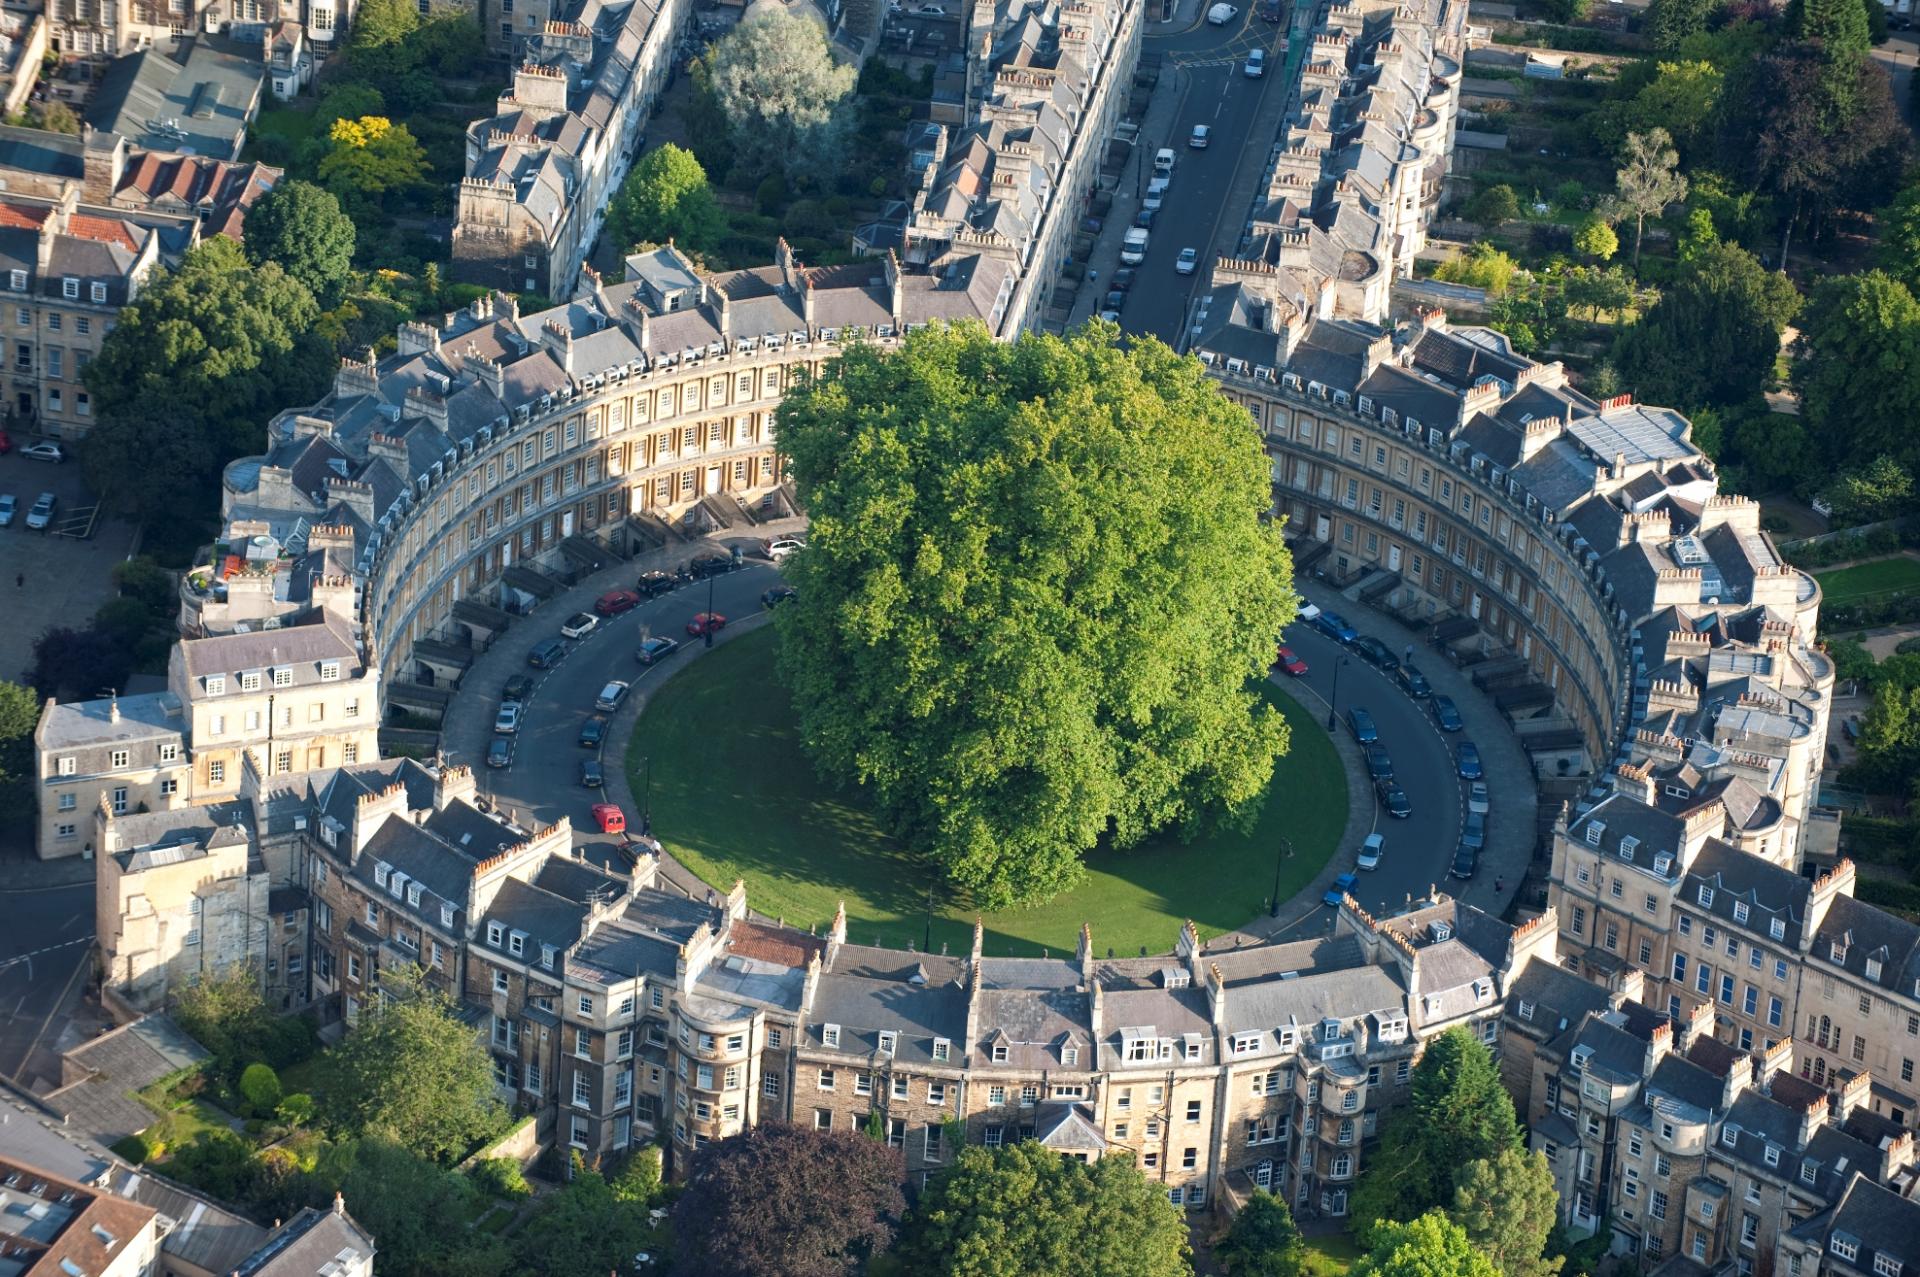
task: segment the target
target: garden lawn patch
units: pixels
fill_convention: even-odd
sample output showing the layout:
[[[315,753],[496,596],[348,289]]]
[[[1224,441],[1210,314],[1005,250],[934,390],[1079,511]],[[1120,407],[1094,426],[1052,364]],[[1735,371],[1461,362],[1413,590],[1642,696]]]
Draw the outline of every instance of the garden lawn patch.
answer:
[[[644,758],[651,755],[654,832],[672,854],[721,892],[744,878],[750,907],[792,925],[825,931],[841,901],[847,905],[849,941],[902,947],[928,940],[931,889],[931,945],[967,952],[975,911],[944,893],[930,860],[887,835],[858,791],[840,790],[820,778],[803,752],[788,696],[773,672],[775,633],[766,628],[708,652],[664,685],[649,703],[629,746],[627,769],[637,792]],[[984,915],[987,954],[995,956],[1074,952],[1082,922],[1091,924],[1096,951],[1161,953],[1172,948],[1183,920],[1192,918],[1205,938],[1238,927],[1265,907],[1281,836],[1290,837],[1296,854],[1282,867],[1281,896],[1288,899],[1317,877],[1343,832],[1347,808],[1346,777],[1330,742],[1311,714],[1270,687],[1266,693],[1292,726],[1290,753],[1277,764],[1274,786],[1251,834],[1224,832],[1186,844],[1166,833],[1127,853],[1093,852],[1083,884],[1042,905]]]
[[[1888,594],[1906,592],[1920,592],[1920,559],[1902,555],[1891,558],[1858,564],[1851,567],[1815,574],[1827,604],[1843,603]]]
[[[1344,1232],[1305,1237],[1306,1253],[1301,1272],[1302,1277],[1344,1277],[1351,1267],[1365,1252]]]

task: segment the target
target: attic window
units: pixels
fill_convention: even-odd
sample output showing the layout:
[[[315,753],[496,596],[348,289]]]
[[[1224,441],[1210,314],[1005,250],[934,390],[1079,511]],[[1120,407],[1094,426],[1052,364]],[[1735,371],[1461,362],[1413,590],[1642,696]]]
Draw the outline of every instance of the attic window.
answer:
[[[1634,854],[1639,841],[1635,836],[1623,836],[1619,843],[1619,851],[1622,859],[1631,862],[1634,858]]]
[[[896,1053],[898,1033],[891,1031],[881,1031],[878,1036],[878,1049],[880,1054],[891,1057]]]
[[[1532,1001],[1520,1000],[1518,1008],[1518,1013],[1521,1019],[1531,1022],[1533,1018],[1535,1005]]]
[[[1820,1163],[1812,1159],[1808,1159],[1803,1162],[1800,1171],[1800,1180],[1809,1185],[1816,1184]]]
[[[1006,1063],[1008,1059],[1008,1049],[1005,1043],[995,1043],[992,1047],[992,1059],[995,1064]]]
[[[829,1047],[838,1047],[840,1043],[841,1027],[836,1024],[825,1024],[822,1030],[822,1038],[823,1044]]]
[[[1600,821],[1589,821],[1586,830],[1586,841],[1589,846],[1600,846],[1606,823]]]
[[[1737,1146],[1741,1128],[1735,1123],[1728,1123],[1723,1127],[1722,1138],[1723,1145],[1730,1148]]]
[[[90,298],[93,303],[102,304],[107,301],[107,285],[102,282],[95,282],[90,285]]]
[[[1746,901],[1736,901],[1733,906],[1733,918],[1736,923],[1744,923],[1748,921],[1750,910]]]
[[[1780,1148],[1770,1143],[1764,1148],[1764,1160],[1769,1167],[1778,1167],[1780,1159]]]
[[[451,904],[442,904],[441,909],[441,923],[444,928],[452,929],[454,923],[455,910]]]
[[[1484,977],[1474,980],[1472,987],[1477,1002],[1482,1002],[1490,1001],[1493,996],[1493,984],[1490,979]]]
[[[1061,1048],[1061,1062],[1064,1067],[1077,1067],[1079,1051],[1077,1046],[1068,1045]]]
[[[487,925],[487,938],[489,945],[497,948],[502,944],[504,933],[504,928],[502,924],[496,921],[489,921]]]
[[[240,674],[240,686],[242,691],[256,691],[260,689],[262,682],[260,673],[256,671],[245,671]]]
[[[1661,853],[1655,857],[1654,866],[1657,872],[1664,876],[1670,872],[1674,857],[1666,853]]]
[[[935,1038],[932,1050],[932,1059],[937,1062],[947,1062],[950,1057],[951,1044],[949,1040],[941,1038]]]
[[[542,944],[541,963],[544,968],[550,970],[554,968],[556,953],[555,947],[549,944]]]
[[[1700,885],[1697,890],[1697,899],[1699,904],[1704,907],[1711,907],[1715,894],[1713,889],[1704,885]]]
[[[337,681],[340,675],[340,663],[336,661],[325,661],[320,666],[320,677],[322,681]]]
[[[63,277],[62,284],[62,298],[72,300],[78,299],[80,282],[76,277]]]
[[[508,952],[514,956],[520,956],[524,954],[527,936],[524,932],[517,930],[511,932],[508,938]]]
[[[1587,1061],[1593,1053],[1593,1048],[1584,1045],[1575,1048],[1570,1057],[1569,1064],[1570,1071],[1578,1073],[1583,1070]]]
[[[1864,969],[1866,978],[1870,980],[1877,980],[1881,977],[1882,967],[1880,960],[1873,958],[1867,958]]]
[[[205,683],[206,693],[210,696],[219,696],[225,693],[225,677],[220,675],[206,676]]]
[[[1830,943],[1830,960],[1837,962],[1845,962],[1847,946],[1844,940],[1835,940]]]
[[[272,671],[273,677],[273,685],[277,688],[283,688],[292,686],[292,670],[288,667],[277,667]]]
[[[23,292],[27,290],[28,284],[27,272],[23,270],[11,270],[10,275],[10,290],[17,292]]]
[[[1776,940],[1784,939],[1786,930],[1784,921],[1777,917],[1770,920],[1769,931],[1771,937]]]
[[[407,885],[406,897],[408,905],[416,907],[420,904],[422,896],[422,888],[420,883],[412,882]]]

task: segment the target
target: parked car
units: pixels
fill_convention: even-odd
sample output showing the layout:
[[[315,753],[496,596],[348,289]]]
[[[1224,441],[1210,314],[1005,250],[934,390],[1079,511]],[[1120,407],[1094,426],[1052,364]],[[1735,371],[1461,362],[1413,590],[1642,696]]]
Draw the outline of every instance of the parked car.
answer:
[[[1137,266],[1143,262],[1150,242],[1149,232],[1143,227],[1136,226],[1125,233],[1119,259],[1124,265]]]
[[[30,459],[58,464],[66,459],[64,451],[59,444],[52,442],[40,442],[23,447],[20,451],[22,456]]]
[[[45,530],[50,526],[58,500],[53,493],[43,492],[38,497],[29,511],[25,522],[27,528],[34,530]]]
[[[1109,323],[1118,324],[1120,319],[1120,312],[1109,308],[1103,308],[1097,313],[1097,317],[1101,320]]]
[[[650,571],[641,575],[636,584],[636,592],[646,599],[657,597],[675,589],[680,582],[672,575],[662,571]]]
[[[805,542],[797,538],[785,537],[770,539],[765,544],[766,556],[776,562],[780,562],[799,550],[805,548]]]
[[[1348,718],[1357,741],[1363,745],[1377,742],[1379,738],[1376,724],[1368,711],[1363,708],[1355,707],[1349,710]]]
[[[598,788],[602,786],[604,782],[602,765],[598,759],[583,759],[580,764],[579,775],[579,782],[583,787]]]
[[[1348,872],[1340,875],[1329,890],[1323,896],[1324,903],[1336,906],[1340,905],[1344,897],[1358,885],[1358,877],[1356,873]]]
[[[1210,143],[1211,126],[1204,124],[1195,124],[1191,131],[1188,144],[1191,149],[1207,149]]]
[[[501,734],[511,734],[517,732],[523,708],[519,702],[509,701],[502,704],[497,711],[494,727],[495,732]]]
[[[532,693],[534,686],[532,677],[524,674],[516,674],[509,678],[502,691],[502,702],[524,702]]]
[[[1170,188],[1170,177],[1157,177],[1150,180],[1142,204],[1143,208],[1157,210],[1163,205],[1165,197]]]
[[[1470,783],[1467,789],[1466,810],[1470,813],[1486,816],[1490,810],[1490,798],[1488,786],[1483,780]]]
[[[693,560],[690,567],[693,576],[702,579],[731,572],[735,566],[735,562],[731,555],[717,555],[712,554],[701,556]]]
[[[1356,863],[1358,869],[1369,871],[1377,869],[1384,853],[1384,835],[1377,833],[1367,835],[1358,854]]]
[[[1464,817],[1460,841],[1462,845],[1477,851],[1484,849],[1487,833],[1488,814],[1469,812]]]
[[[561,627],[561,636],[570,639],[581,639],[595,630],[599,623],[599,618],[589,613],[574,613]]]
[[[16,498],[11,494],[0,494],[0,527],[11,526],[15,518],[17,506]]]
[[[1360,636],[1339,614],[1323,610],[1316,613],[1311,620],[1321,631],[1342,644],[1352,644]]]
[[[1426,699],[1432,695],[1431,685],[1417,667],[1410,663],[1398,666],[1394,676],[1396,680],[1412,699]]]
[[[1163,147],[1156,150],[1153,163],[1153,171],[1159,175],[1169,175],[1173,172],[1176,162],[1176,154],[1172,149]]]
[[[1374,743],[1366,745],[1364,750],[1369,774],[1375,780],[1391,780],[1394,775],[1394,767],[1388,750],[1382,744]]]
[[[1463,722],[1454,701],[1448,696],[1441,694],[1433,694],[1429,702],[1429,710],[1436,724],[1442,732],[1455,733],[1463,731]]]
[[[636,607],[641,601],[640,595],[632,591],[616,590],[602,595],[595,603],[594,608],[595,613],[602,617],[611,617],[619,615]]]
[[[1181,249],[1176,259],[1175,268],[1177,273],[1183,275],[1190,275],[1194,273],[1197,267],[1197,250],[1189,245]]]
[[[1257,47],[1251,50],[1243,68],[1244,74],[1247,78],[1262,78],[1264,73],[1264,49]]]
[[[578,743],[582,748],[598,748],[604,741],[607,719],[596,716],[587,719],[582,725],[578,734]]]
[[[1131,288],[1137,277],[1137,269],[1130,267],[1122,267],[1115,270],[1111,277],[1111,286],[1115,289],[1125,291]]]
[[[689,636],[701,637],[709,633],[716,633],[726,627],[727,619],[723,614],[702,612],[697,614],[687,623],[686,632]]]
[[[629,690],[629,684],[623,681],[613,680],[604,685],[596,698],[595,708],[604,712],[611,712],[617,709],[624,700]]]
[[[1207,10],[1207,20],[1210,25],[1224,25],[1232,20],[1239,13],[1239,9],[1234,5],[1226,3],[1216,3]]]
[[[760,598],[763,606],[769,610],[797,597],[797,591],[791,586],[777,586],[764,591]]]
[[[496,736],[492,741],[487,752],[485,762],[489,768],[504,768],[510,765],[512,758],[512,742],[508,736]]]
[[[642,665],[650,666],[664,659],[677,649],[679,645],[678,640],[667,636],[653,636],[643,639],[635,655]]]
[[[1283,645],[1278,647],[1274,665],[1292,677],[1301,677],[1308,673],[1308,665],[1289,647]]]
[[[1390,676],[1398,669],[1399,662],[1384,642],[1371,636],[1363,636],[1356,639],[1352,645],[1356,653],[1366,661]]]
[[[593,804],[591,813],[599,832],[606,834],[624,834],[626,827],[624,813],[617,805],[606,803]]]
[[[13,451],[14,446],[10,436],[5,430],[0,430],[0,455],[4,455]]]
[[[1410,801],[1404,790],[1391,779],[1382,779],[1375,782],[1376,795],[1390,817],[1402,819],[1410,817],[1412,811]]]
[[[1449,876],[1467,881],[1473,877],[1477,867],[1477,851],[1462,844],[1456,849],[1449,868]]]
[[[564,657],[568,650],[568,645],[559,638],[549,638],[535,645],[528,653],[528,664],[536,668],[549,669],[557,665]]]
[[[1143,208],[1137,211],[1133,224],[1136,229],[1151,230],[1159,209],[1155,208]]]
[[[1480,757],[1474,742],[1462,740],[1458,748],[1458,773],[1461,778],[1467,780],[1481,779],[1484,774]]]

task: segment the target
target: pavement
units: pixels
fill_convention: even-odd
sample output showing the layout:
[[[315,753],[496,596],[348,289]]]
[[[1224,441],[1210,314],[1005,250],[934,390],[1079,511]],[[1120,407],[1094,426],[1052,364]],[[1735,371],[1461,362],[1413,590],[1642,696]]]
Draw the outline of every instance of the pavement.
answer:
[[[91,514],[96,502],[85,487],[78,463],[53,464],[25,459],[15,452],[0,457],[0,492],[13,494],[18,505],[12,526],[0,529],[0,594],[7,598],[10,621],[0,629],[0,678],[19,681],[32,664],[31,645],[46,629],[58,626],[85,627],[99,607],[115,595],[111,568],[134,551],[137,531],[132,525],[107,518],[92,525]],[[91,538],[31,531],[24,526],[28,510],[41,492],[53,492],[57,498],[55,531],[77,532],[91,526]],[[26,441],[16,435],[16,445]]]

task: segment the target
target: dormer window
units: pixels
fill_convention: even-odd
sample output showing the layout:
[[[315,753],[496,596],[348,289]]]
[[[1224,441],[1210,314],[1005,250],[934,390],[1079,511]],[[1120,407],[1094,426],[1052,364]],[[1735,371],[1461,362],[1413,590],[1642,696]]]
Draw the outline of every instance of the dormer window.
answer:
[[[1847,947],[1846,943],[1840,940],[1830,941],[1830,960],[1837,963],[1843,963],[1846,957]]]
[[[81,282],[75,277],[64,277],[62,281],[62,297],[69,300],[78,300]]]
[[[557,952],[556,948],[549,944],[543,944],[541,954],[541,964],[544,969],[550,970],[554,969]]]
[[[90,300],[96,304],[105,304],[108,299],[107,285],[102,282],[92,282],[90,286]]]
[[[422,885],[417,882],[411,882],[407,885],[406,896],[408,905],[416,907],[420,904],[422,896]]]
[[[996,1043],[991,1047],[992,1061],[997,1064],[1005,1064],[1008,1059],[1008,1047],[1003,1043]]]
[[[1593,1052],[1593,1048],[1584,1045],[1575,1048],[1569,1057],[1569,1072],[1580,1073]]]
[[[390,867],[383,862],[376,861],[374,871],[375,882],[377,887],[384,889],[388,886],[390,875]]]
[[[1850,1263],[1858,1258],[1858,1242],[1849,1235],[1836,1231],[1830,1236],[1829,1249],[1836,1256],[1842,1260]]]
[[[1534,1003],[1524,999],[1519,1002],[1518,1013],[1521,1019],[1531,1022],[1533,1018],[1535,1007]]]
[[[1703,907],[1711,907],[1715,894],[1713,889],[1702,884],[1697,889],[1697,901]]]
[[[1820,1163],[1812,1159],[1803,1161],[1800,1171],[1800,1180],[1807,1185],[1816,1185]]]
[[[1882,970],[1882,963],[1876,958],[1868,958],[1865,962],[1864,970],[1866,978],[1870,980],[1879,980]]]
[[[892,1031],[883,1031],[878,1034],[878,1049],[880,1054],[890,1057],[895,1056],[897,1044],[897,1033]]]
[[[836,1024],[825,1024],[822,1030],[822,1040],[824,1045],[830,1047],[839,1047],[841,1038],[841,1027]]]
[[[1770,936],[1777,941],[1785,938],[1786,928],[1783,920],[1777,917],[1770,920],[1769,929]]]
[[[440,917],[442,927],[449,930],[454,926],[455,910],[452,904],[442,904]]]
[[[1340,1037],[1341,1025],[1339,1019],[1329,1018],[1322,1021],[1322,1040],[1328,1042],[1336,1041]]]
[[[320,677],[322,681],[337,681],[340,676],[340,662],[331,660],[320,664]]]
[[[1066,1045],[1061,1049],[1061,1059],[1063,1067],[1077,1067],[1079,1051],[1078,1046]]]
[[[1737,1146],[1740,1133],[1740,1129],[1736,1124],[1728,1123],[1723,1127],[1722,1140],[1723,1145],[1730,1148]]]
[[[937,1062],[947,1062],[950,1058],[951,1043],[948,1039],[936,1038],[932,1050],[932,1059]]]
[[[1485,977],[1474,980],[1472,987],[1477,1002],[1486,1002],[1493,999],[1493,982]]]
[[[1586,841],[1589,846],[1600,846],[1605,829],[1605,822],[1595,820],[1588,823],[1586,830]]]
[[[1769,1143],[1765,1148],[1763,1154],[1765,1162],[1769,1167],[1778,1167],[1780,1159],[1780,1148]]]
[[[518,957],[524,955],[527,937],[526,933],[516,930],[508,935],[508,952],[512,955]]]
[[[1885,1253],[1876,1253],[1873,1266],[1876,1277],[1900,1277],[1903,1267],[1901,1261]]]
[[[1733,918],[1736,923],[1747,923],[1749,916],[1749,907],[1746,901],[1736,901],[1733,906]]]
[[[205,691],[210,696],[217,696],[224,695],[226,681],[224,676],[216,675],[210,675],[205,678]]]
[[[262,683],[261,674],[257,671],[245,671],[240,674],[240,687],[243,692],[252,692],[260,690]]]
[[[293,685],[292,670],[288,667],[277,667],[272,671],[273,685],[277,688],[285,688]]]
[[[504,928],[502,924],[496,921],[489,921],[487,925],[487,940],[489,945],[496,948],[500,947],[503,942],[504,934]]]
[[[1632,836],[1625,836],[1620,839],[1619,846],[1619,851],[1623,860],[1630,862],[1634,860],[1634,856],[1639,840]]]
[[[1655,856],[1654,865],[1656,872],[1664,877],[1670,873],[1674,858],[1669,853],[1662,853]]]
[[[28,279],[27,272],[23,270],[11,270],[9,279],[10,289],[15,292],[26,292],[28,285]]]

